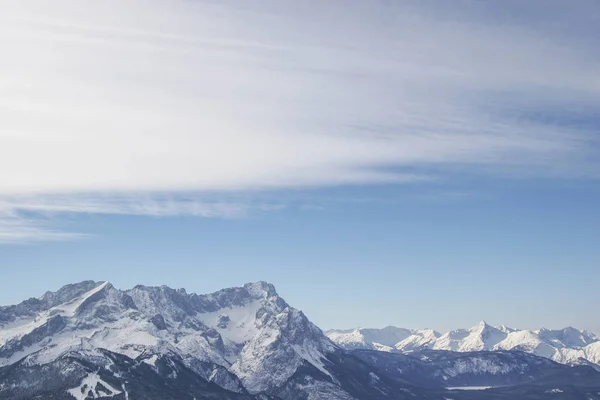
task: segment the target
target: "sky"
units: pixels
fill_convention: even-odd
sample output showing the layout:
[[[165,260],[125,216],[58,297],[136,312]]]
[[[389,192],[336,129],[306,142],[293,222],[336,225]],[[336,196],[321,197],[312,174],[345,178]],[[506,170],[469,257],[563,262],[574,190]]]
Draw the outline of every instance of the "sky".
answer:
[[[5,0],[0,23],[0,304],[11,304],[84,279],[107,280],[122,289],[139,284],[184,287],[191,292],[205,293],[261,279],[275,284],[280,294],[322,328],[381,327],[388,325],[444,330],[475,325],[479,320],[521,328],[559,328],[571,325],[600,333],[600,320],[595,313],[600,297],[600,249],[600,46],[600,3],[594,0],[470,1],[313,1],[105,0]]]

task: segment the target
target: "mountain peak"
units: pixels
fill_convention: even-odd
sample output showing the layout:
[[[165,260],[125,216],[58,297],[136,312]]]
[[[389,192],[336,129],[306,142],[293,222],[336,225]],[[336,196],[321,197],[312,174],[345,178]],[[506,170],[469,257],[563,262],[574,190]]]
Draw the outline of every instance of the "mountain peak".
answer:
[[[258,281],[256,282],[247,283],[242,287],[253,297],[263,298],[267,298],[275,296],[278,296],[276,289],[273,285],[265,281]]]
[[[49,303],[57,303],[52,305],[54,305],[69,301],[103,284],[105,284],[108,282],[102,281],[85,280],[77,283],[67,284],[63,286],[55,292],[49,291],[39,298],[40,300],[45,301]]]
[[[485,329],[491,326],[486,322],[487,321],[481,320],[481,322],[480,320],[476,326],[476,328],[480,329]]]

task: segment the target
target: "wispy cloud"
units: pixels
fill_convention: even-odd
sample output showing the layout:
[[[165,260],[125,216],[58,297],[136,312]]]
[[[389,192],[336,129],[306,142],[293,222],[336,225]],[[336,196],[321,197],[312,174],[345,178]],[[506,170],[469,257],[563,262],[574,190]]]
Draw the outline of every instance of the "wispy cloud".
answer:
[[[42,241],[52,241],[79,240],[88,236],[84,234],[69,232],[65,232],[54,229],[43,220],[35,218],[31,219],[25,218],[19,215],[9,216],[0,214],[0,244],[19,244]]]
[[[29,196],[0,199],[0,209],[10,213],[19,212],[32,212],[40,214],[78,213],[99,214],[128,215],[143,215],[160,217],[185,215],[203,217],[222,217],[229,218],[243,215],[248,206],[231,202],[213,201],[204,201],[193,198],[183,199],[172,199],[163,197],[138,195],[122,196],[92,196],[70,195],[68,196]]]
[[[72,195],[36,195],[5,197],[0,198],[0,243],[25,243],[49,240],[68,240],[85,238],[90,235],[73,232],[65,232],[59,229],[61,218],[67,215],[78,214],[128,215],[160,217],[189,216],[207,218],[242,218],[247,216],[249,212],[256,213],[281,209],[282,205],[272,201],[257,201],[243,198],[215,199],[193,195],[173,197],[153,194],[121,195]]]
[[[442,177],[448,168],[466,168],[469,172],[520,175],[597,177],[599,173],[597,125],[576,126],[567,122],[575,116],[593,116],[600,97],[600,55],[589,35],[600,32],[593,22],[599,12],[597,2],[580,2],[577,7],[560,2],[479,2],[466,0],[449,3],[422,1],[388,2],[300,2],[284,1],[240,2],[119,1],[85,2],[80,1],[8,0],[0,17],[1,55],[0,74],[0,202],[20,195],[29,199],[24,209],[48,212],[93,212],[121,214],[227,216],[243,205],[222,205],[164,200],[165,195],[199,190],[204,193],[243,193],[250,190],[402,182]],[[559,109],[563,111],[560,121],[543,111]],[[0,223],[5,231],[18,217],[12,217]],[[134,199],[140,191],[154,195]],[[90,193],[84,201],[78,193]],[[123,193],[114,198],[105,193]]]

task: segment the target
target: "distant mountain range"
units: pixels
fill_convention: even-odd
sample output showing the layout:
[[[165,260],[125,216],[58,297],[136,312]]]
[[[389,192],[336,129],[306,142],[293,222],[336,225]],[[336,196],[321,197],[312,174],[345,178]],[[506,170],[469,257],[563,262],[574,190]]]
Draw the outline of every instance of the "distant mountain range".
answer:
[[[269,283],[259,282],[204,295],[190,294],[182,289],[140,286],[120,291],[107,282],[84,281],[12,306],[0,307],[0,399],[23,400],[27,399],[82,400],[100,398],[119,400],[192,400],[197,399],[305,400],[470,399],[573,399],[600,400],[600,372],[586,365],[569,366],[520,351],[498,351],[452,352],[427,349],[415,345],[407,355],[392,347],[410,338],[427,337],[428,333],[396,329],[329,332],[331,340],[300,311],[287,304]],[[493,341],[501,342],[493,329],[484,324],[481,329],[448,335],[448,345],[459,351],[467,350],[458,341],[487,349]],[[582,335],[581,341],[568,332],[553,339],[585,348],[594,337]],[[486,390],[453,390],[481,386],[494,388]],[[431,333],[440,344],[444,335]],[[389,351],[366,350],[361,348],[381,348]]]
[[[460,329],[447,332],[442,334],[431,329],[419,330],[412,330],[390,326],[382,329],[371,329],[361,328],[350,330],[331,330],[326,332],[327,336],[335,343],[346,349],[371,349],[391,352],[395,351],[406,352],[425,349],[461,352],[504,350],[517,350],[533,354],[566,364],[593,364],[600,369],[600,337],[590,332],[569,327],[559,330],[540,329],[534,331],[513,329],[505,326],[492,326],[483,321],[469,329]]]

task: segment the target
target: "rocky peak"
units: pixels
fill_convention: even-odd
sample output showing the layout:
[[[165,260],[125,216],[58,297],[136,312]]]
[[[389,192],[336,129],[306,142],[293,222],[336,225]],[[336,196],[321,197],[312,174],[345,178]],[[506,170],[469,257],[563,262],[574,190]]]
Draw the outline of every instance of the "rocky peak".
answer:
[[[32,298],[15,305],[0,307],[0,323],[5,323],[13,321],[20,318],[33,316],[40,312],[47,311],[59,306],[73,302],[87,293],[92,291],[102,285],[111,285],[105,282],[98,282],[90,280],[86,280],[78,283],[68,284],[54,292],[50,291],[38,298]]]
[[[86,280],[78,283],[65,285],[55,292],[46,292],[40,299],[46,304],[47,308],[54,307],[61,304],[67,303],[101,285],[106,282],[98,282],[90,280]]]
[[[155,287],[139,285],[125,292],[130,296],[140,311],[147,315],[161,314],[165,316],[169,316],[175,321],[182,321],[191,316],[198,314],[217,312],[222,309],[243,307],[257,301],[261,301],[266,308],[277,310],[283,309],[288,306],[278,295],[273,285],[265,282],[247,283],[242,287],[227,288],[210,294],[202,294],[188,293],[183,289],[173,289],[166,286]]]
[[[263,281],[257,281],[259,282],[247,283],[242,287],[247,291],[249,295],[255,298],[268,298],[278,296],[277,292],[273,284]]]

